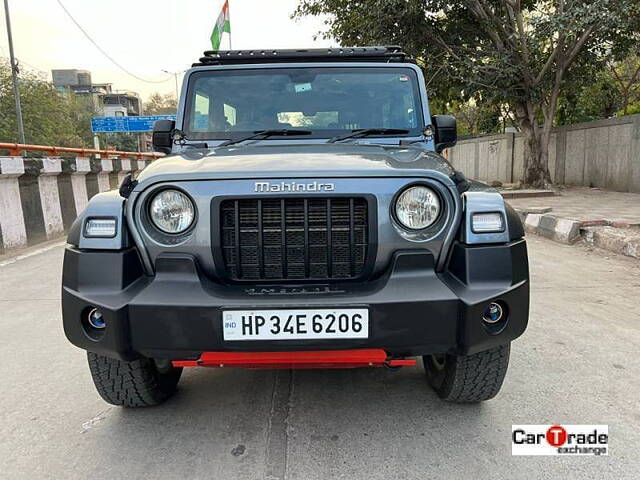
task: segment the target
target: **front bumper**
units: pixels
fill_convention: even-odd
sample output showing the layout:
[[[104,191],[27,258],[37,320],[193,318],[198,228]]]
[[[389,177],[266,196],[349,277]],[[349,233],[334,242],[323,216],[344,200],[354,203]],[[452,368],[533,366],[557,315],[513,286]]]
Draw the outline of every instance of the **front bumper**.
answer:
[[[201,273],[193,257],[185,254],[165,255],[157,258],[154,278],[143,275],[136,249],[112,252],[102,251],[84,251],[69,247],[65,254],[62,296],[64,329],[69,340],[78,347],[108,356],[129,360],[142,356],[175,360],[197,359],[205,352],[337,350],[341,349],[380,348],[397,358],[443,352],[459,354],[470,354],[509,342],[521,335],[527,326],[529,305],[528,263],[525,240],[519,240],[506,245],[472,246],[457,244],[453,246],[447,269],[442,273],[435,272],[433,255],[425,251],[397,252],[386,274],[366,283],[294,286],[233,286],[217,284]],[[369,339],[357,339],[253,341],[224,341],[222,333],[222,309],[290,309],[315,307],[368,307],[370,312]],[[487,329],[481,319],[488,302],[499,300],[508,306],[508,320],[497,329]],[[100,336],[91,335],[83,324],[82,317],[94,306],[102,310],[107,326]]]

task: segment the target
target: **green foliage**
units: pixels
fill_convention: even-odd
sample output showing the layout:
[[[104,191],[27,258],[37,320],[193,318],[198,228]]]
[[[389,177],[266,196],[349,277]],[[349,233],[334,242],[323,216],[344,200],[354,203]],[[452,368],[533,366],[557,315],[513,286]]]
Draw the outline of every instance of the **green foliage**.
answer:
[[[574,76],[571,84],[567,84],[560,100],[556,119],[557,124],[564,125],[637,113],[634,108],[635,102],[640,101],[640,58],[637,53],[632,53],[619,61],[612,61],[607,65],[601,68],[580,68],[580,75]]]
[[[611,77],[615,81],[622,105],[618,115],[625,115],[631,113],[630,106],[640,101],[640,46],[636,46],[633,52],[624,59],[611,65],[609,70]]]
[[[87,129],[90,128],[87,119],[91,114],[79,107],[74,97],[60,94],[51,83],[36,74],[28,72],[20,72],[20,90],[25,136],[28,143],[35,144],[80,147],[89,147],[91,143],[91,136]],[[10,68],[7,62],[0,63],[0,141],[11,142],[18,142],[18,137],[15,113],[15,105]]]
[[[485,102],[514,104],[530,101],[541,104],[548,96],[559,70],[569,69],[571,63],[604,65],[605,60],[614,53],[623,53],[636,39],[640,8],[638,0],[535,1],[525,0],[302,0],[293,16],[328,15],[326,37],[334,37],[344,45],[397,44],[418,59],[424,70],[432,97],[452,94],[469,98],[481,93]],[[585,40],[574,52],[573,48],[584,34]],[[551,57],[549,69],[543,70]],[[559,11],[559,3],[563,3],[563,11]]]
[[[452,102],[447,106],[446,111],[456,117],[457,121],[457,125],[458,135],[462,137],[493,133],[500,133],[503,127],[502,122],[502,115],[499,108],[493,105],[481,101],[471,100],[466,102]]]
[[[177,100],[174,94],[169,94],[163,95],[157,92],[152,94],[144,105],[144,111],[145,115],[171,115],[177,113]]]
[[[616,111],[622,107],[620,93],[613,78],[607,70],[599,70],[587,79],[582,79],[582,85],[576,85],[571,89],[567,89],[560,99],[556,119],[556,123],[560,125],[566,125],[600,119],[609,118],[615,115]]]
[[[625,114],[631,115],[636,114],[640,114],[640,100],[630,104],[627,109],[627,113]],[[620,115],[624,114],[622,113],[624,112],[619,112]]]
[[[417,59],[424,71],[431,98],[447,98],[444,104],[475,99],[476,104],[492,108],[508,107],[525,137],[525,184],[545,187],[550,181],[548,166],[548,144],[559,101],[566,89],[579,83],[581,71],[604,68],[609,60],[623,58],[631,47],[637,45],[640,29],[640,0],[332,0],[302,0],[293,16],[327,15],[325,36],[337,38],[343,46],[361,45],[398,44]],[[592,94],[607,95],[605,89]]]
[[[138,135],[140,134],[134,133],[119,132],[117,133],[107,133],[99,134],[99,137],[101,148],[112,150],[129,151],[139,151]]]

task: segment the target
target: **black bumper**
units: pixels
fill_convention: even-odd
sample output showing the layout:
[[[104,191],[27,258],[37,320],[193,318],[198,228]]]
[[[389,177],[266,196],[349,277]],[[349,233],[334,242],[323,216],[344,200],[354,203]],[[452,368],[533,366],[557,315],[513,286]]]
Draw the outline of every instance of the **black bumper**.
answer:
[[[67,247],[64,263],[62,298],[64,329],[69,340],[80,348],[121,359],[133,359],[139,356],[175,359],[198,358],[204,351],[273,351],[372,348],[383,348],[392,355],[409,356],[440,352],[469,354],[507,343],[522,334],[527,325],[529,306],[529,287],[526,245],[523,239],[506,245],[486,246],[454,245],[446,272],[435,273],[433,257],[427,252],[398,252],[385,276],[365,283],[318,286],[263,286],[255,287],[219,285],[200,273],[194,258],[188,255],[163,256],[158,259],[154,278],[143,275],[136,250],[89,252]],[[369,338],[354,340],[318,340],[229,342],[222,339],[222,309],[314,308],[319,307],[368,307],[370,314]],[[488,302],[499,300],[508,306],[508,320],[495,328],[487,329],[481,318]],[[100,308],[108,326],[99,336],[94,335],[83,325],[82,318],[93,307]]]

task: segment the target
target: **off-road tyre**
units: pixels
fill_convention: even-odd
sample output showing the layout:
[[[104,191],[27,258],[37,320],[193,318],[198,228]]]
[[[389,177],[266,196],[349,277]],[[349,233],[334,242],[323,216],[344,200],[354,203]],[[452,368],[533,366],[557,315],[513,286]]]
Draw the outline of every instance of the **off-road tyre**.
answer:
[[[104,356],[91,352],[87,352],[89,367],[96,388],[101,397],[108,403],[119,406],[128,407],[143,407],[154,406],[162,403],[172,396],[175,391],[182,372],[182,368],[175,368],[169,365],[160,369],[153,360],[145,358],[128,362]]]
[[[446,401],[457,403],[475,403],[491,399],[498,393],[503,383],[508,367],[510,351],[510,344],[505,344],[491,349],[467,356],[443,355],[431,355],[423,356],[423,363],[428,381],[439,397]]]

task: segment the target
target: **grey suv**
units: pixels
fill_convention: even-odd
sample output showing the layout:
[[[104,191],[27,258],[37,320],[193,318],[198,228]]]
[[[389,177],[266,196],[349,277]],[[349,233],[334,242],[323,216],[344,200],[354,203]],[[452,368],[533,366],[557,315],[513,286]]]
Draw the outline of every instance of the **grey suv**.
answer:
[[[186,74],[176,121],[158,121],[153,132],[154,149],[168,154],[148,167],[136,178],[127,177],[118,191],[96,195],[71,228],[64,262],[62,304],[65,333],[72,343],[88,351],[89,366],[98,392],[109,403],[131,407],[160,404],[175,392],[183,367],[305,368],[401,367],[414,365],[421,355],[428,382],[443,399],[460,403],[491,399],[500,390],[507,368],[511,341],[522,334],[528,322],[529,292],[527,251],[520,219],[495,190],[467,180],[439,154],[457,141],[455,119],[430,113],[422,71],[395,46],[341,49],[207,52]]]

